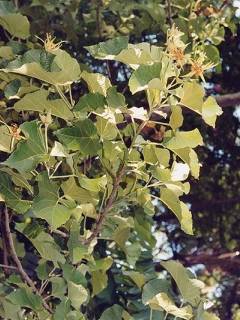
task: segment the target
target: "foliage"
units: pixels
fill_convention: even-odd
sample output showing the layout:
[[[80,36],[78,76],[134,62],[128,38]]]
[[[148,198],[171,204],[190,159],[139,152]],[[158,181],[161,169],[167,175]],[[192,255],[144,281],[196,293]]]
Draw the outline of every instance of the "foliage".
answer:
[[[223,38],[223,25],[230,24],[230,14],[221,8],[212,17],[205,12],[208,6],[199,7],[198,1],[186,6],[186,1],[173,5],[173,12],[164,4],[147,3],[103,1],[93,5],[75,1],[71,3],[58,2],[57,6],[62,20],[69,19],[61,30],[74,45],[66,44],[71,54],[62,49],[63,42],[58,42],[49,33],[43,41],[29,37],[29,20],[8,2],[2,1],[0,6],[1,22],[6,37],[1,47],[1,86],[4,96],[1,106],[0,181],[2,248],[4,259],[0,300],[0,316],[7,319],[162,319],[173,316],[184,319],[215,319],[214,315],[204,310],[204,300],[201,295],[202,284],[178,262],[170,261],[163,263],[161,272],[157,273],[152,262],[156,240],[152,234],[154,213],[159,205],[169,208],[177,218],[182,230],[188,234],[193,234],[191,211],[181,197],[190,193],[189,177],[198,178],[200,165],[195,148],[204,144],[199,129],[181,130],[184,119],[183,109],[189,109],[201,116],[204,122],[214,127],[216,118],[222,111],[213,97],[205,98],[203,88],[198,79],[204,80],[204,71],[213,68],[219,60],[216,46]],[[126,34],[132,34],[134,25],[140,23],[139,33],[152,25],[152,19],[163,26],[162,33],[167,32],[167,43],[161,46],[147,43],[133,43]],[[54,5],[33,1],[30,5],[22,6],[21,11],[31,17],[36,16],[36,7],[51,15]],[[95,33],[95,20],[99,38],[111,38],[93,45],[87,41],[89,31]],[[122,69],[130,78],[122,91],[115,84],[117,77],[122,77]],[[145,136],[144,129],[151,127],[158,128],[154,139]],[[85,63],[94,60],[101,67],[93,72]],[[71,22],[79,14],[86,25]],[[114,80],[111,70],[112,64],[117,66],[117,75]],[[39,21],[33,19],[31,30],[36,30]],[[180,15],[172,22],[172,18],[179,9]],[[109,76],[104,75],[106,67],[110,69]],[[177,291],[171,284],[171,278],[176,283]],[[9,261],[17,267],[8,268]],[[111,25],[107,24],[111,19],[116,20]],[[74,55],[84,63],[79,64]],[[78,39],[83,37],[80,48]]]

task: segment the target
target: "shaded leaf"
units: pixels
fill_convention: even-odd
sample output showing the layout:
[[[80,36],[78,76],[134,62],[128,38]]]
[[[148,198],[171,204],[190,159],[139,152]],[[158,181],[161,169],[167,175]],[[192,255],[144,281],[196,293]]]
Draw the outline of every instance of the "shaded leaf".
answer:
[[[15,103],[14,108],[14,109],[18,111],[27,110],[41,112],[41,113],[50,112],[51,114],[63,119],[67,120],[71,120],[73,119],[73,115],[62,99],[56,99],[52,100],[48,99],[49,92],[47,90],[41,89],[37,91],[34,91],[36,92],[26,94],[22,99]]]
[[[189,306],[178,308],[174,303],[168,296],[166,293],[158,293],[155,297],[148,301],[149,306],[153,309],[156,310],[164,310],[168,313],[166,314],[171,314],[182,319],[190,320],[193,316],[192,311],[190,306]]]
[[[32,293],[29,289],[23,288],[21,288],[14,291],[8,295],[7,295],[6,299],[10,301],[12,303],[16,305],[20,305],[22,307],[26,307],[32,309],[36,311],[41,309],[42,307],[42,300],[40,296]]]
[[[68,281],[68,297],[70,300],[72,305],[75,309],[79,309],[82,304],[87,301],[88,297],[88,291],[81,285],[75,284],[74,282],[70,281]]]
[[[85,47],[91,54],[94,58],[101,59],[110,59],[108,60],[114,59],[116,55],[120,53],[123,49],[127,48],[128,44],[128,37],[126,36],[120,36],[122,37],[118,37],[111,39],[110,39],[104,42],[99,42],[98,44],[90,46]]]
[[[188,147],[193,148],[194,148],[200,145],[203,145],[203,142],[202,137],[198,129],[195,129],[191,131],[177,131],[173,137],[169,139],[164,140],[164,146],[170,149],[180,149]]]
[[[175,281],[179,290],[185,301],[191,303],[192,306],[197,306],[200,301],[200,289],[196,286],[194,285],[189,276],[188,270],[184,268],[183,265],[178,262],[174,261],[168,261],[164,262],[161,262],[161,264],[171,275]]]
[[[0,172],[0,194],[6,203],[6,205],[12,209],[17,213],[24,213],[29,209],[31,205],[31,201],[21,199],[22,195],[14,190],[12,185],[10,176],[8,174]]]
[[[179,221],[181,225],[181,229],[188,234],[193,234],[192,227],[192,217],[191,213],[188,208],[187,205],[180,201],[178,197],[176,196],[174,192],[166,188],[161,188],[160,195],[160,200],[175,214]]]
[[[55,184],[49,180],[46,174],[42,174],[39,178],[38,188],[39,186],[39,193],[35,198],[31,209],[36,217],[46,220],[50,225],[52,229],[56,229],[62,225],[70,218],[71,214],[71,210],[67,207],[58,203],[59,199],[59,195],[58,193],[59,187]]]
[[[96,128],[91,120],[86,119],[78,122],[76,126],[61,129],[55,132],[56,135],[60,141],[62,143],[70,150],[76,151],[80,150],[82,154],[87,155],[95,155],[101,147],[100,142],[99,144],[99,139],[96,134],[97,132]]]
[[[26,140],[21,140],[17,145],[16,149],[3,164],[19,171],[20,172],[26,172],[35,169],[37,164],[48,159],[48,155],[47,155],[43,136],[40,128],[36,120],[31,122],[24,122],[20,127],[26,138]]]
[[[5,69],[1,69],[5,72],[8,72],[20,74],[35,78],[54,85],[65,85],[70,84],[80,78],[80,68],[78,62],[73,58],[66,52],[60,49],[54,52],[55,56],[52,63],[55,65],[55,69],[57,69],[60,71],[47,71],[42,67],[41,62],[41,55],[43,51],[38,50],[38,54],[34,53],[37,51],[32,50],[31,53],[28,53],[28,57],[24,59],[24,63],[18,60],[15,62],[11,62]]]

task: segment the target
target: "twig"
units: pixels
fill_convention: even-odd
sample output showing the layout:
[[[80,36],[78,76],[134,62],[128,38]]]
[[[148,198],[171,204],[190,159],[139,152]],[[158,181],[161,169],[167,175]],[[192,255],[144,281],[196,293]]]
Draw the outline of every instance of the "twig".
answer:
[[[4,269],[6,268],[7,269],[17,270],[18,271],[17,267],[12,266],[4,264],[0,264],[0,267]]]
[[[8,254],[6,240],[5,230],[4,221],[2,215],[3,217],[3,212],[1,212],[1,226],[2,242],[3,258],[3,264],[1,266],[3,267],[5,275],[8,275],[9,273],[9,269],[11,268],[8,268],[9,264],[8,263]]]
[[[72,106],[66,97],[61,88],[57,85],[55,85],[55,87],[58,93],[64,102],[71,111],[72,107]]]
[[[100,14],[101,0],[97,0],[96,13],[96,18],[97,28],[99,39],[103,38],[102,37],[101,22],[100,18]]]
[[[57,234],[63,237],[64,238],[69,238],[69,235],[64,232],[60,230],[52,230],[52,234],[53,233]]]
[[[128,152],[126,152],[121,166],[115,178],[114,179],[113,187],[110,195],[107,201],[106,200],[106,205],[102,210],[102,212],[99,212],[99,218],[95,225],[94,230],[93,228],[91,236],[84,241],[82,242],[86,245],[90,244],[92,240],[93,240],[97,237],[101,230],[103,222],[104,222],[105,218],[112,207],[117,197],[117,195],[118,189],[126,170],[127,165],[126,164],[129,155],[132,149],[138,135],[142,130],[148,122],[150,120],[144,120],[146,121],[142,122],[130,144]],[[150,112],[149,117],[150,118],[151,117],[151,113]]]
[[[35,293],[39,294],[39,292],[34,283],[28,275],[24,270],[20,261],[17,255],[14,245],[13,239],[11,233],[10,227],[9,216],[8,212],[7,207],[5,207],[4,212],[5,227],[6,235],[6,239],[9,247],[9,251],[13,260],[17,267],[18,271],[20,274],[22,278],[28,285]],[[43,300],[42,303],[44,307],[48,312],[53,313],[49,305]]]
[[[173,24],[172,15],[171,3],[171,0],[166,0],[167,6],[167,13],[170,26],[174,25]]]
[[[111,193],[107,201],[106,205],[103,210],[100,214],[98,221],[96,223],[95,227],[92,232],[91,236],[84,241],[84,244],[88,244],[92,242],[91,241],[97,237],[100,231],[105,218],[109,211],[112,207],[115,200],[117,196],[117,192],[123,176],[125,172],[126,167],[125,167],[124,163],[123,163],[117,175],[113,184],[113,188]]]

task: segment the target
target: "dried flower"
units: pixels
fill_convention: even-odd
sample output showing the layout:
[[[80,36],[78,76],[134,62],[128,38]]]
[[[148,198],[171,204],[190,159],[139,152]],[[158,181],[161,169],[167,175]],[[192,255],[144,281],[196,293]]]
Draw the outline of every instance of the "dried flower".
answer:
[[[191,59],[190,64],[191,62],[191,71],[189,75],[191,76],[195,76],[199,77],[205,82],[204,76],[203,75],[205,71],[214,67],[214,64],[210,62],[205,63],[206,57],[206,56],[204,53],[200,52],[199,51],[198,56],[199,57]]]
[[[20,134],[21,130],[18,126],[17,124],[12,124],[10,127],[10,134],[12,137],[13,138],[17,140],[21,140],[21,138],[22,138]]]
[[[56,37],[51,37],[53,36],[49,33],[46,34],[46,38],[47,39],[43,40],[39,37],[37,36],[38,39],[43,42],[45,50],[48,52],[53,53],[59,49],[60,49],[60,48],[65,41],[61,41],[56,43],[53,42],[56,40]]]
[[[168,31],[167,36],[167,51],[172,59],[176,61],[177,65],[179,65],[181,67],[186,63],[188,59],[187,55],[185,55],[184,51],[187,45],[181,40],[181,38],[184,34],[183,32],[179,31],[179,30],[174,24],[171,29]]]

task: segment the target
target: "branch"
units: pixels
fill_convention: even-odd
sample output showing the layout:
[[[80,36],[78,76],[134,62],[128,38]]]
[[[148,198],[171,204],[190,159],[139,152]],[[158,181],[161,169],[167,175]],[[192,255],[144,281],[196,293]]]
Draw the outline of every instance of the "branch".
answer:
[[[10,227],[9,216],[8,212],[7,207],[5,207],[4,212],[5,227],[6,237],[6,241],[9,247],[9,251],[13,260],[17,267],[18,271],[20,274],[22,278],[28,285],[35,293],[39,294],[39,292],[34,283],[28,275],[24,270],[20,261],[17,255],[14,244],[13,239],[11,233]],[[43,303],[44,308],[49,312],[52,313],[52,311],[49,305],[43,300],[42,305]]]
[[[123,164],[119,171],[119,172],[113,184],[113,188],[111,193],[109,197],[106,205],[99,217],[98,221],[96,223],[95,227],[92,231],[92,232],[91,236],[84,241],[84,244],[88,244],[94,239],[97,237],[101,229],[101,228],[106,216],[111,208],[112,208],[114,202],[117,196],[117,192],[123,176],[125,172],[125,165]]]
[[[171,4],[171,0],[166,0],[167,6],[167,13],[170,26],[174,25],[173,24],[172,15]]]
[[[240,105],[240,92],[235,92],[237,93],[233,93],[222,95],[215,96],[216,100],[220,106],[221,107],[223,108],[228,107],[233,107],[239,105]]]
[[[99,214],[100,214],[98,221],[96,223],[95,227],[92,231],[92,233],[90,237],[86,239],[83,243],[88,245],[91,241],[97,237],[101,229],[101,228],[106,216],[112,207],[115,200],[116,200],[117,196],[117,192],[123,176],[125,174],[126,168],[126,164],[130,151],[132,148],[138,135],[147,124],[149,120],[144,120],[139,126],[130,144],[128,153],[125,153],[124,159],[120,168],[114,180],[113,187],[113,188],[105,206],[102,212],[100,210]],[[149,118],[151,118],[151,113],[150,111]]]

